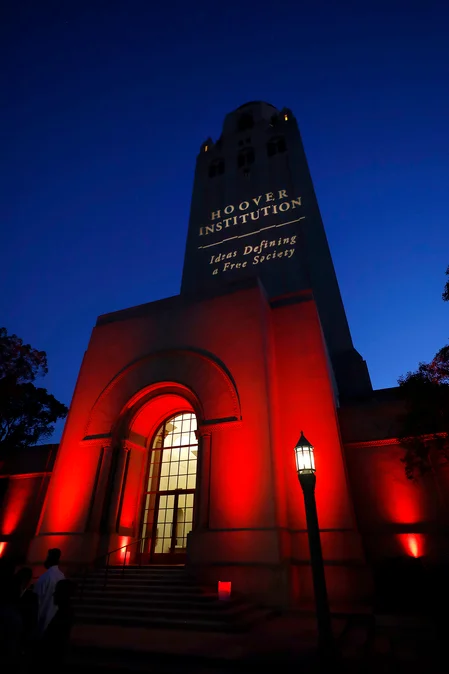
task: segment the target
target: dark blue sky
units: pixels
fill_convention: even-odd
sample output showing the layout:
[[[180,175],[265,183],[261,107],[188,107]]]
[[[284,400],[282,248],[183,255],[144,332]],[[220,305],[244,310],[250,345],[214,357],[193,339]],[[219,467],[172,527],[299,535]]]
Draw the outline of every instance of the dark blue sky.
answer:
[[[444,0],[372,2],[305,1],[154,2],[147,0],[45,0],[37,1],[4,0],[0,44],[8,66],[1,76],[1,165],[0,324],[48,354],[50,372],[44,383],[61,401],[69,404],[89,335],[97,315],[179,293],[195,159],[202,140],[219,137],[224,114],[247,101],[260,99],[293,109],[300,126],[355,344],[367,361],[375,388],[394,386],[399,375],[427,360],[448,340],[449,307],[441,301],[445,267],[449,264],[449,5]]]

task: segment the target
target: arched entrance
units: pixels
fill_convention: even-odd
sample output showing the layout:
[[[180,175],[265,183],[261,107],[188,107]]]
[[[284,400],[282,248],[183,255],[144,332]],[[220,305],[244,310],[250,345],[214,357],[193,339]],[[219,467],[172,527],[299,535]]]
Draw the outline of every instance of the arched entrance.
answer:
[[[141,535],[142,540],[140,552],[143,563],[152,563],[177,564],[186,562],[187,537],[193,527],[194,504],[197,475],[198,441],[196,433],[197,427],[197,419],[194,413],[188,411],[169,416],[159,427],[150,443],[149,452],[148,470],[144,488],[143,510],[141,520]]]

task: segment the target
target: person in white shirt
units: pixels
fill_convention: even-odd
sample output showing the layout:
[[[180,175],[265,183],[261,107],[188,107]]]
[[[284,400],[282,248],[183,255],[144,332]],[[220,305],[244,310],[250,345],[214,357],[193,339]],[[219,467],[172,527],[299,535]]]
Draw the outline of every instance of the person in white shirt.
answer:
[[[41,636],[57,612],[58,608],[54,602],[53,597],[56,586],[59,581],[65,579],[63,572],[58,567],[61,555],[61,550],[55,548],[49,550],[46,561],[44,565],[48,570],[40,576],[34,587],[34,591],[38,596],[39,601],[38,620],[38,632]]]

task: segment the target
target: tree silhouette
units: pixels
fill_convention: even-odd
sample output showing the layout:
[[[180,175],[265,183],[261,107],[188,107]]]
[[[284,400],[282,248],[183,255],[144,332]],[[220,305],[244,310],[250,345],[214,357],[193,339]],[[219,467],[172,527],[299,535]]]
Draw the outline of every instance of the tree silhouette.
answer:
[[[33,383],[37,377],[44,377],[48,371],[46,352],[34,349],[15,335],[8,335],[6,328],[0,328],[0,458],[4,458],[16,451],[36,444],[42,440],[48,439],[53,432],[55,422],[66,417],[69,410],[44,388],[38,387]]]
[[[443,301],[449,301],[449,280],[447,281],[446,281],[442,295]],[[446,270],[446,274],[449,278],[449,265]]]

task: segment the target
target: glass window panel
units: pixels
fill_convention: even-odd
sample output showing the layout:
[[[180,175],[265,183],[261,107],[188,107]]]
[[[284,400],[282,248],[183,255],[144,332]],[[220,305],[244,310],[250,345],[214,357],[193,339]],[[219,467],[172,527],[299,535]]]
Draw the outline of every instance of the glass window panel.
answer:
[[[153,455],[150,465],[149,477],[149,481],[150,481],[152,476],[153,476],[154,466],[154,457]]]
[[[177,530],[177,534],[176,539],[177,537],[177,541],[176,543],[177,547],[182,547],[183,545],[184,524],[185,523],[180,523],[182,524],[178,524]]]
[[[153,442],[153,447],[158,449],[153,450],[150,461],[148,491],[152,490],[167,491],[189,489],[194,490],[196,485],[198,443],[195,433],[197,426],[197,420],[194,414],[188,412],[167,420],[161,427]],[[187,534],[192,529],[194,494],[178,494],[176,501],[174,495],[160,497],[158,504],[157,523],[157,539],[155,543],[155,552],[170,552],[171,540],[175,502],[178,509],[176,515],[177,527],[176,531],[177,549],[185,548]],[[145,501],[144,521],[142,525],[142,536],[147,535],[151,532],[155,515],[154,506],[157,502],[154,494],[146,494]]]
[[[180,452],[179,457],[181,461],[187,461],[189,457],[189,448],[187,447],[182,447],[181,449],[180,447]]]

